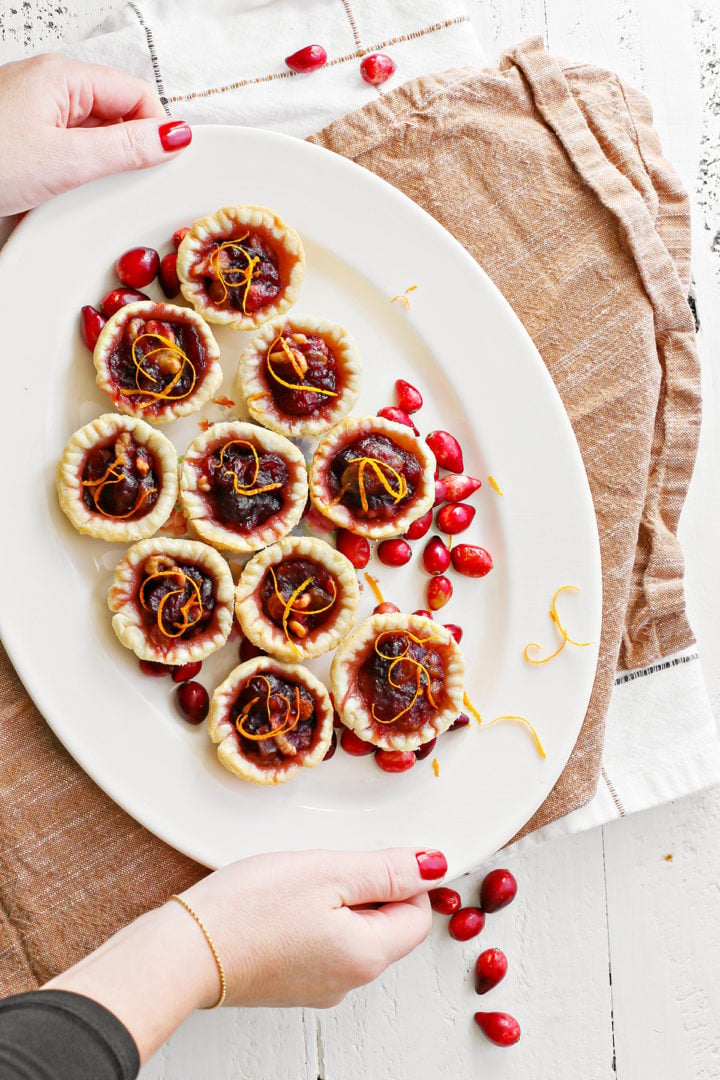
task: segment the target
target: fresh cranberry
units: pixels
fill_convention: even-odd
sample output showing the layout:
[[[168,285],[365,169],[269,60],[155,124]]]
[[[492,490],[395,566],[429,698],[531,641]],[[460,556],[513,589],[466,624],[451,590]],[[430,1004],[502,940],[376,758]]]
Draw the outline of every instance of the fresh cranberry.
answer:
[[[398,606],[390,602],[384,602],[377,604],[373,610],[373,614],[385,614],[396,613],[400,610]]]
[[[419,432],[412,419],[408,413],[402,409],[394,406],[387,406],[380,409],[377,414],[380,417],[411,428],[416,436],[419,436]]]
[[[416,749],[414,753],[417,760],[423,760],[429,756],[433,751],[437,742],[437,738],[433,738]]]
[[[486,993],[493,988],[503,979],[507,972],[508,964],[505,954],[497,948],[491,948],[480,954],[475,965],[475,988],[477,993],[481,995]]]
[[[446,887],[439,887],[429,891],[429,898],[432,910],[440,914],[451,916],[460,909],[462,904],[460,895],[456,890]]]
[[[448,630],[454,639],[458,644],[461,642],[463,635],[463,630],[459,625],[455,624],[443,624],[444,629]]]
[[[336,536],[336,547],[350,562],[355,569],[361,569],[368,565],[370,557],[370,546],[367,538],[356,535],[345,529],[338,529]]]
[[[335,731],[333,731],[331,741],[327,751],[324,756],[323,761],[327,761],[333,757],[336,751],[338,743],[337,735]]]
[[[342,722],[338,713],[336,709],[333,708],[333,724],[335,728],[342,728],[343,726]]]
[[[446,501],[446,496],[447,492],[444,480],[435,479],[435,497],[433,507],[434,508],[440,505]]]
[[[143,674],[156,677],[164,676],[173,673],[172,666],[159,662],[144,660],[139,660],[139,666]]]
[[[248,638],[243,638],[239,647],[239,658],[241,662],[245,662],[256,657],[268,655]]]
[[[343,729],[340,741],[341,748],[353,756],[366,756],[375,752],[376,747],[372,744],[360,739],[354,732],[349,729]]]
[[[160,258],[157,251],[149,247],[141,246],[126,251],[115,263],[115,271],[118,278],[123,284],[131,288],[140,289],[150,284],[155,278],[158,272],[160,264]]]
[[[480,903],[483,911],[487,913],[493,913],[509,905],[515,897],[517,892],[517,881],[508,869],[496,869],[487,874],[481,883],[480,898]]]
[[[474,1017],[476,1022],[488,1039],[497,1046],[506,1047],[516,1044],[521,1037],[521,1029],[516,1019],[509,1014],[497,1012],[475,1012]]]
[[[455,940],[466,941],[476,936],[482,931],[485,921],[485,915],[479,908],[473,907],[461,908],[452,915],[448,927],[449,933]]]
[[[100,305],[102,311],[105,316],[109,318],[126,305],[140,301],[146,301],[150,299],[146,294],[134,289],[126,288],[117,288],[107,293],[103,298]]]
[[[177,296],[180,291],[180,284],[177,272],[177,253],[173,252],[164,256],[160,263],[159,274],[159,281],[162,291],[168,299],[172,299]]]
[[[397,403],[400,408],[409,414],[416,412],[423,406],[423,399],[421,394],[418,389],[405,380],[398,379],[395,384],[395,390]]]
[[[174,232],[172,238],[172,243],[175,249],[177,250],[182,242],[190,231],[190,227],[181,227]]]
[[[196,725],[202,723],[209,711],[209,694],[202,684],[192,681],[181,683],[176,692],[176,697],[178,708],[187,722]]]
[[[484,577],[493,567],[492,556],[483,548],[475,545],[459,544],[452,549],[451,556],[453,568],[456,572],[469,577]]]
[[[452,584],[448,578],[444,576],[433,576],[428,583],[426,593],[428,605],[431,610],[435,611],[445,606],[452,596],[453,592],[453,588]]]
[[[406,564],[410,559],[412,555],[412,550],[409,544],[405,540],[397,538],[383,540],[377,547],[377,556],[382,563],[389,566],[401,566]]]
[[[447,570],[450,564],[450,552],[442,539],[438,536],[434,536],[428,541],[423,550],[422,557],[424,567],[427,572],[433,574],[442,574]]]
[[[197,661],[188,663],[179,667],[175,667],[172,672],[172,680],[176,683],[181,683],[195,678],[200,672],[202,668],[202,661]]]
[[[396,64],[388,54],[377,53],[368,55],[361,61],[360,70],[362,78],[368,83],[372,85],[377,86],[382,84],[393,75],[396,69]]]
[[[422,617],[424,617],[429,619],[433,619],[433,613],[427,609],[418,609],[413,612],[413,614]]]
[[[461,448],[456,438],[446,431],[436,430],[427,435],[426,442],[435,455],[439,467],[453,473],[463,473],[463,456]]]
[[[84,343],[89,350],[93,352],[101,331],[107,320],[96,308],[90,305],[86,305],[81,308],[81,336]]]
[[[431,526],[433,517],[432,510],[429,511],[411,524],[404,535],[405,539],[412,540],[416,540],[425,536]]]
[[[469,717],[465,714],[461,713],[447,730],[450,732],[462,729],[468,726],[470,722]]]
[[[309,45],[304,47],[284,59],[286,64],[292,71],[299,73],[310,73],[323,67],[327,61],[327,53],[324,47],[317,45]]]
[[[443,532],[451,535],[455,535],[467,529],[471,523],[476,513],[475,508],[465,503],[450,503],[440,508],[436,520],[437,527]]]
[[[450,474],[444,478],[446,489],[446,501],[451,503],[460,502],[471,496],[476,491],[481,487],[481,481],[463,474]]]
[[[399,773],[407,771],[414,766],[416,759],[414,751],[405,751],[377,749],[375,752],[375,761],[379,768],[388,773]]]

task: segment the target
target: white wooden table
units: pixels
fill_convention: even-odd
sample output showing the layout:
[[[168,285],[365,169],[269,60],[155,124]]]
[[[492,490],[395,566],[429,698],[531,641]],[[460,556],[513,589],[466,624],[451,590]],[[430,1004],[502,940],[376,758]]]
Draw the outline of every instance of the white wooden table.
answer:
[[[352,994],[334,1010],[230,1010],[194,1015],[142,1071],[143,1080],[460,1080],[478,1077],[553,1080],[718,1080],[720,1069],[720,787],[606,827],[519,853],[510,850],[492,863],[511,867],[521,885],[516,903],[487,923],[481,947],[500,946],[510,958],[509,976],[489,1000],[475,997],[470,974],[479,942],[451,942],[441,919],[423,946],[370,987]],[[695,195],[695,271],[704,363],[705,420],[700,459],[680,530],[687,552],[689,605],[716,714],[720,716],[720,560],[716,551],[720,530],[720,384],[716,362],[720,344],[720,7],[715,0],[560,0],[469,0],[474,24],[490,59],[521,38],[542,33],[554,54],[590,61],[615,70],[649,94],[665,151]],[[10,0],[0,14],[0,61],[83,37],[123,0]],[[475,1027],[471,1016],[478,1007],[508,1010],[520,1018],[524,1038],[511,1052],[490,1047]],[[463,899],[473,902],[481,873],[460,883]]]

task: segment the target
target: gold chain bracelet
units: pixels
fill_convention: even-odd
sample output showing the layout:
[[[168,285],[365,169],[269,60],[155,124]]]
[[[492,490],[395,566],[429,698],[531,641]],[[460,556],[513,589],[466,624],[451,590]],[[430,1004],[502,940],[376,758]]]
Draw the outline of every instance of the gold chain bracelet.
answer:
[[[212,953],[217,969],[220,981],[220,994],[219,998],[215,1004],[202,1007],[205,1009],[213,1009],[218,1008],[223,1005],[226,997],[227,989],[226,978],[222,962],[208,930],[203,921],[200,917],[187,902],[180,896],[173,894],[167,899],[176,901],[183,907],[196,922],[203,934]]]

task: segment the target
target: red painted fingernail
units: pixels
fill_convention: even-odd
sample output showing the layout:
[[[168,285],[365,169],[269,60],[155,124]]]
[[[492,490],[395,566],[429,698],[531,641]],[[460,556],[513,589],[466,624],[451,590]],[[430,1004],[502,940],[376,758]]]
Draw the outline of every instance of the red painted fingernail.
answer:
[[[163,149],[167,152],[172,152],[188,146],[192,139],[192,132],[190,127],[185,121],[171,121],[160,126],[158,132]]]
[[[436,850],[416,852],[416,857],[419,867],[421,877],[425,880],[434,880],[443,877],[447,872],[448,865],[445,857],[442,852]]]

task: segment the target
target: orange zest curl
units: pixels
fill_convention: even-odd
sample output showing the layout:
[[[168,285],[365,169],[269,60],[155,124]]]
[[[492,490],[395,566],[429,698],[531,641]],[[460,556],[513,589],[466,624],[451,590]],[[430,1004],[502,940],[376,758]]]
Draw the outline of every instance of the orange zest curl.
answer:
[[[375,721],[382,724],[392,724],[411,711],[419,697],[425,692],[430,704],[434,710],[438,708],[431,691],[431,677],[426,667],[422,663],[407,655],[409,648],[409,640],[402,654],[394,657],[382,652],[379,643],[384,637],[397,631],[385,631],[377,636],[374,647],[378,656],[391,661],[387,676],[389,685],[396,689],[402,689],[404,685],[393,680],[393,671],[399,664],[406,663],[414,665],[416,674],[416,688],[410,703],[395,716],[388,720],[382,720],[377,716],[374,702],[370,713]],[[419,644],[423,644],[432,639],[428,638],[421,639],[406,631],[399,631],[407,638]],[[426,685],[421,684],[423,675],[426,681]]]
[[[379,586],[379,582],[377,578],[365,571],[364,576],[366,581],[373,593],[378,603],[381,604],[385,602],[385,600]]]
[[[177,638],[197,623],[202,617],[203,607],[200,589],[194,579],[178,568],[158,572],[147,577],[143,582],[139,591],[139,599],[142,606],[145,610],[150,610],[145,600],[145,589],[148,583],[166,577],[180,579],[178,587],[169,591],[161,598],[157,611],[157,620],[158,628],[165,637]],[[190,597],[181,608],[182,624],[176,632],[171,632],[165,629],[162,620],[164,607],[169,597],[184,593],[186,587],[189,582],[192,588]],[[177,627],[177,622],[171,624]]]
[[[481,714],[479,712],[474,706],[465,692],[462,699],[465,706],[471,714],[476,720],[479,725],[483,723]]]
[[[231,408],[235,406],[235,401],[226,396],[223,396],[218,398],[212,399],[213,403],[221,406]]]
[[[122,458],[118,456],[106,470],[102,477],[94,481],[82,481],[82,486],[87,488],[94,489],[89,492],[98,513],[113,520],[121,520],[129,518],[139,510],[146,498],[157,491],[157,488],[144,488],[132,508],[124,514],[118,515],[112,514],[100,506],[99,501],[106,486],[113,485],[125,479],[124,474],[116,471],[116,467],[122,463]]]
[[[162,335],[154,333],[141,333],[133,340],[131,348],[133,362],[135,366],[135,388],[123,389],[119,391],[121,395],[139,396],[149,399],[135,406],[140,410],[144,410],[157,401],[175,402],[185,399],[194,392],[197,381],[197,372],[189,358],[176,342]],[[157,379],[143,367],[144,362],[160,353],[171,352],[180,362],[178,369],[164,388],[158,391],[141,388],[139,380],[141,375],[152,383],[158,383]],[[192,375],[189,389],[177,394],[172,394],[172,390],[177,386],[183,374],[186,365],[190,368]],[[143,354],[139,350],[139,343],[144,340],[160,342]]]
[[[407,310],[410,310],[411,305],[407,294],[417,289],[418,285],[411,285],[410,287],[406,288],[402,294],[399,294],[391,298],[390,302],[393,303],[399,301],[404,304]]]
[[[207,432],[212,425],[211,421],[207,419],[201,419],[198,421],[198,425],[203,432]]]
[[[483,728],[488,728],[494,724],[503,721],[515,721],[520,723],[528,730],[532,737],[539,755],[542,759],[546,759],[547,755],[536,730],[529,720],[519,715],[510,714],[499,716],[490,721],[483,724]]]
[[[276,696],[285,703],[286,707],[285,715],[279,727],[273,729],[270,708],[270,701],[272,694],[270,683],[265,675],[255,676],[263,681],[268,689],[265,704],[268,720],[271,730],[265,733],[251,733],[245,729],[244,724],[253,706],[259,702],[260,698],[255,696],[244,708],[235,723],[236,729],[241,736],[249,740],[259,742],[280,735],[286,734],[297,726],[300,718],[300,690],[298,686],[295,687],[295,716],[291,719],[291,703],[285,695],[277,694]]]
[[[260,256],[250,256],[242,245],[242,241],[248,238],[249,232],[234,240],[225,241],[216,248],[210,256],[209,263],[214,279],[220,283],[223,289],[223,295],[219,302],[221,304],[227,301],[229,293],[229,288],[244,288],[241,305],[243,314],[248,315],[246,307],[248,292],[254,276],[256,266],[260,261]],[[224,271],[220,264],[221,253],[225,250],[233,250],[239,252],[247,261],[247,266],[243,268],[237,268]],[[231,280],[230,275],[234,276],[241,275],[235,280]]]
[[[433,773],[435,777],[439,777],[440,773],[440,767],[438,759],[434,758],[432,762]]]
[[[230,468],[223,468],[224,475],[233,477],[233,486],[236,493],[243,496],[251,497],[265,492],[282,488],[282,482],[277,482],[255,487],[260,468],[259,456],[255,447],[252,443],[246,440],[231,440],[223,445],[220,452],[219,462],[220,466],[224,467],[224,454],[229,447],[235,445],[241,445],[249,447],[252,453],[254,461],[254,471],[253,478],[248,486],[239,485],[237,474]]]
[[[298,586],[287,600],[280,593],[276,575],[273,568],[269,567],[273,582],[275,595],[283,605],[282,626],[286,638],[299,653],[300,651],[296,643],[292,641],[287,623],[292,614],[305,616],[322,614],[330,609],[334,604],[337,598],[337,590],[334,580],[331,579],[333,594],[332,599],[324,606],[314,609],[300,609],[294,607],[295,602],[308,586],[313,583],[314,577],[310,576]]]
[[[407,495],[407,483],[405,477],[386,463],[371,457],[351,458],[347,465],[358,464],[358,474],[357,481],[363,512],[367,513],[369,509],[366,493],[364,475],[365,469],[369,467],[375,474],[382,486],[393,499],[394,504],[398,503]],[[329,505],[334,505],[340,501],[351,485],[347,484],[341,488],[339,495]],[[383,470],[387,470],[395,481],[398,489],[394,491],[390,481],[385,475]]]
[[[495,478],[491,475],[488,476],[488,481],[493,488],[499,496],[503,496],[504,492],[500,488]]]
[[[298,364],[294,351],[290,348],[282,334],[279,334],[269,347],[266,354],[266,363],[268,374],[280,385],[292,390],[303,391],[309,391],[330,397],[338,397],[337,392],[317,387],[310,383],[301,382],[295,384],[288,382],[279,376],[272,366],[270,357],[279,344],[299,378],[303,379],[304,373]]]
[[[579,592],[578,588],[573,585],[567,585],[559,588],[554,595],[551,603],[551,607],[548,613],[552,621],[556,626],[562,638],[561,644],[554,652],[541,659],[534,659],[528,654],[531,649],[541,650],[541,645],[534,642],[528,643],[525,647],[523,654],[527,662],[536,665],[545,664],[560,654],[568,643],[577,647],[588,647],[591,642],[578,642],[570,637],[560,619],[556,606],[558,596],[565,591]]]

